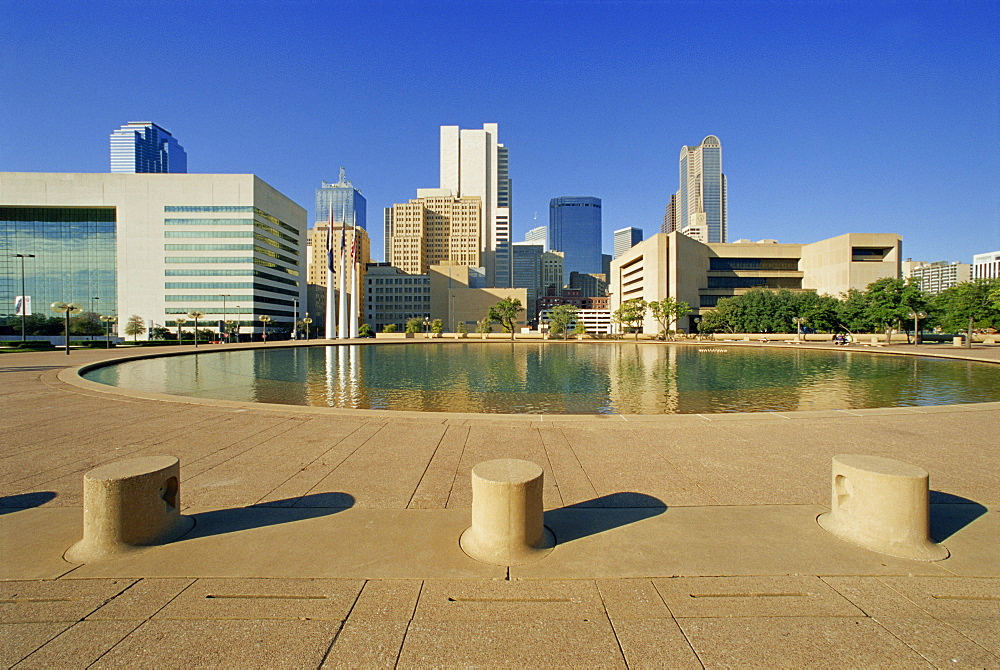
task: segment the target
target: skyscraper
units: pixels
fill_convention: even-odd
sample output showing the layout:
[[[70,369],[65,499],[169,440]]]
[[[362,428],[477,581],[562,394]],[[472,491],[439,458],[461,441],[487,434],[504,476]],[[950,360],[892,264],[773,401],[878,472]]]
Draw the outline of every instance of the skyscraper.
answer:
[[[631,226],[614,231],[613,245],[613,258],[617,258],[629,249],[643,240],[643,230]]]
[[[345,179],[345,169],[340,167],[339,182],[332,184],[324,181],[320,188],[316,189],[316,206],[315,223],[327,223],[331,217],[336,225],[344,221],[348,225],[355,225],[360,228],[366,229],[366,200],[359,190],[354,187],[351,181]]]
[[[416,198],[407,203],[395,204],[392,209],[392,232],[389,262],[395,267],[412,274],[427,274],[431,266],[440,264],[473,267],[482,266],[481,221],[481,201],[479,197],[457,197],[448,189],[418,189]]]
[[[696,147],[683,146],[680,151],[679,162],[679,190],[668,206],[664,221],[665,232],[676,230],[707,243],[726,243],[728,235],[727,202],[727,187],[726,178],[722,171],[722,154],[721,143],[717,137],[709,135]]]
[[[481,240],[482,259],[490,286],[504,288],[511,287],[511,185],[508,168],[508,149],[497,141],[498,127],[497,123],[487,123],[480,129],[461,129],[457,126],[440,126],[440,188],[449,190],[458,198],[479,197],[482,203]]]
[[[528,231],[525,235],[524,241],[529,243],[542,245],[544,252],[548,250],[547,242],[548,244],[548,232],[546,226],[538,226]]]
[[[549,237],[549,250],[564,252],[564,267],[563,284],[568,283],[570,271],[586,274],[602,273],[601,242],[601,199],[594,197],[560,197],[550,200]]]
[[[187,156],[184,150],[171,133],[151,122],[129,122],[110,134],[110,165],[112,173],[187,173]]]

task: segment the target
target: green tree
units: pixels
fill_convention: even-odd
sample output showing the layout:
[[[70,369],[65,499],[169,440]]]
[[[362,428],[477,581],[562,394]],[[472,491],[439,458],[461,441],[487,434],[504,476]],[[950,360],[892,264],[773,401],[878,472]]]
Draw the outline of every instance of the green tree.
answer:
[[[374,334],[370,325],[366,323],[364,323],[359,326],[358,336],[364,338],[371,338]]]
[[[465,321],[460,321],[456,327],[456,332],[463,334],[468,333],[468,327]]]
[[[550,333],[555,334],[566,333],[569,324],[575,320],[578,310],[577,306],[566,304],[554,306],[549,312],[548,320],[550,325]]]
[[[99,315],[92,312],[84,312],[70,319],[70,333],[80,335],[100,335],[104,334],[104,325],[99,319]]]
[[[613,312],[612,317],[616,322],[622,324],[625,328],[627,332],[630,328],[635,334],[635,339],[637,340],[647,309],[648,302],[640,298],[634,298],[625,301]]]
[[[691,311],[690,303],[679,301],[672,297],[668,297],[661,301],[652,301],[647,304],[653,316],[660,325],[660,335],[661,339],[667,339],[668,331],[677,329],[671,327],[677,320],[686,315]]]
[[[966,347],[971,348],[972,334],[975,328],[1000,327],[1000,279],[977,279],[973,281],[961,283],[947,289],[934,298],[934,303],[939,313],[939,321],[944,328],[953,332],[965,329],[968,335],[966,339]]]
[[[160,326],[156,326],[150,330],[150,340],[164,340],[171,339],[172,334],[168,328]]]
[[[866,292],[851,288],[846,294],[842,294],[837,306],[837,316],[838,326],[851,333],[874,331],[875,327],[867,315],[868,296]]]
[[[815,330],[821,332],[832,332],[836,330],[839,322],[838,315],[838,307],[840,303],[837,298],[827,295],[820,295],[812,291],[807,291],[794,294],[797,316],[804,317],[808,325]]]
[[[918,281],[892,278],[882,278],[868,285],[866,289],[866,298],[865,315],[874,324],[880,327],[885,331],[887,343],[891,341],[892,334],[908,316],[910,312],[925,308],[927,303],[925,293],[920,290]]]
[[[134,337],[134,341],[137,341],[137,336],[146,332],[146,327],[141,316],[137,315],[131,315],[128,319],[124,327],[124,332],[126,335],[130,335]]]
[[[431,324],[431,332],[437,334],[443,333],[444,329],[444,324],[443,320],[439,319],[434,319]]]
[[[408,320],[405,325],[405,332],[411,334],[421,332],[423,320],[415,317]]]
[[[391,323],[383,325],[383,332],[388,333],[396,333],[398,328],[396,323]]]
[[[506,297],[488,310],[487,318],[492,322],[496,322],[500,324],[504,332],[510,332],[512,342],[514,338],[517,315],[524,311],[520,300],[516,298]]]
[[[476,323],[476,332],[480,334],[486,334],[492,332],[492,325],[491,321],[487,316]]]

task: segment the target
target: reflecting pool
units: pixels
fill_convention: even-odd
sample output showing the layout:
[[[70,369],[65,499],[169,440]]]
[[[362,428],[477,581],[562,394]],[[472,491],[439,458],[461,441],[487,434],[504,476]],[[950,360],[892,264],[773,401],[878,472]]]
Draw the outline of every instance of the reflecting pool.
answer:
[[[490,413],[619,414],[702,413],[842,409],[963,403],[1000,400],[1000,366],[925,357],[878,355],[847,351],[631,343],[507,344],[460,342],[374,346],[324,346],[225,351],[141,360],[95,369],[84,376],[89,380],[136,390],[227,400],[350,408]]]

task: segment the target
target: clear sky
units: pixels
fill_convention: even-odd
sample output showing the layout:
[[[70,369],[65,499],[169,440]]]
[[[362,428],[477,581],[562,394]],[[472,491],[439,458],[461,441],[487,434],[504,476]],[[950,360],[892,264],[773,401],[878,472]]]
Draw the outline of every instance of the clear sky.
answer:
[[[414,197],[416,188],[438,186],[438,126],[455,124],[470,128],[495,121],[510,152],[515,239],[548,220],[548,201],[557,196],[584,195],[603,198],[604,250],[610,254],[612,230],[631,225],[658,233],[668,196],[678,188],[678,151],[712,133],[720,138],[729,188],[729,237],[808,242],[848,232],[894,232],[904,236],[904,258],[971,262],[972,254],[1000,249],[1000,4],[994,0],[882,1],[645,1],[591,0],[506,1],[176,0],[164,1],[0,0],[0,171],[108,172],[110,131],[129,121],[152,121],[171,131],[188,152],[189,172],[256,174],[313,213],[315,190],[323,180],[336,181],[340,165],[367,198],[374,255],[382,256],[382,207]]]

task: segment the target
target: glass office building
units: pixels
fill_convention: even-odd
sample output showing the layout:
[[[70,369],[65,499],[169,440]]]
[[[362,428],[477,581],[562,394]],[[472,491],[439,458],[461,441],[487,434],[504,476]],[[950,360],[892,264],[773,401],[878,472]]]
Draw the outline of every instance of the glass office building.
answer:
[[[673,225],[680,231],[703,223],[707,231],[707,237],[704,241],[710,243],[726,243],[728,236],[727,194],[726,176],[722,173],[722,149],[718,137],[709,135],[696,147],[682,146],[679,158],[679,187],[674,204],[676,208]]]
[[[601,273],[603,269],[601,243],[601,228],[602,224],[601,207],[601,199],[594,197],[561,197],[550,200],[549,223],[549,250],[560,251],[564,254],[563,281],[565,285],[569,280],[569,273],[574,271],[584,274]]]
[[[117,315],[116,250],[116,208],[48,207],[0,207],[0,319],[15,316],[15,297],[21,294],[21,259],[14,254],[34,255],[23,259],[25,295],[31,296],[32,313],[45,316],[59,316],[49,310],[50,303],[58,301],[78,303],[87,312]]]
[[[341,168],[338,182],[332,184],[324,181],[321,187],[316,190],[316,205],[314,222],[325,224],[332,218],[335,224],[344,222],[348,225],[355,225],[360,228],[366,229],[366,200],[359,190],[355,188],[350,180],[346,180],[345,171]]]
[[[171,133],[151,122],[131,122],[110,133],[110,164],[112,173],[187,173],[187,154]]]

